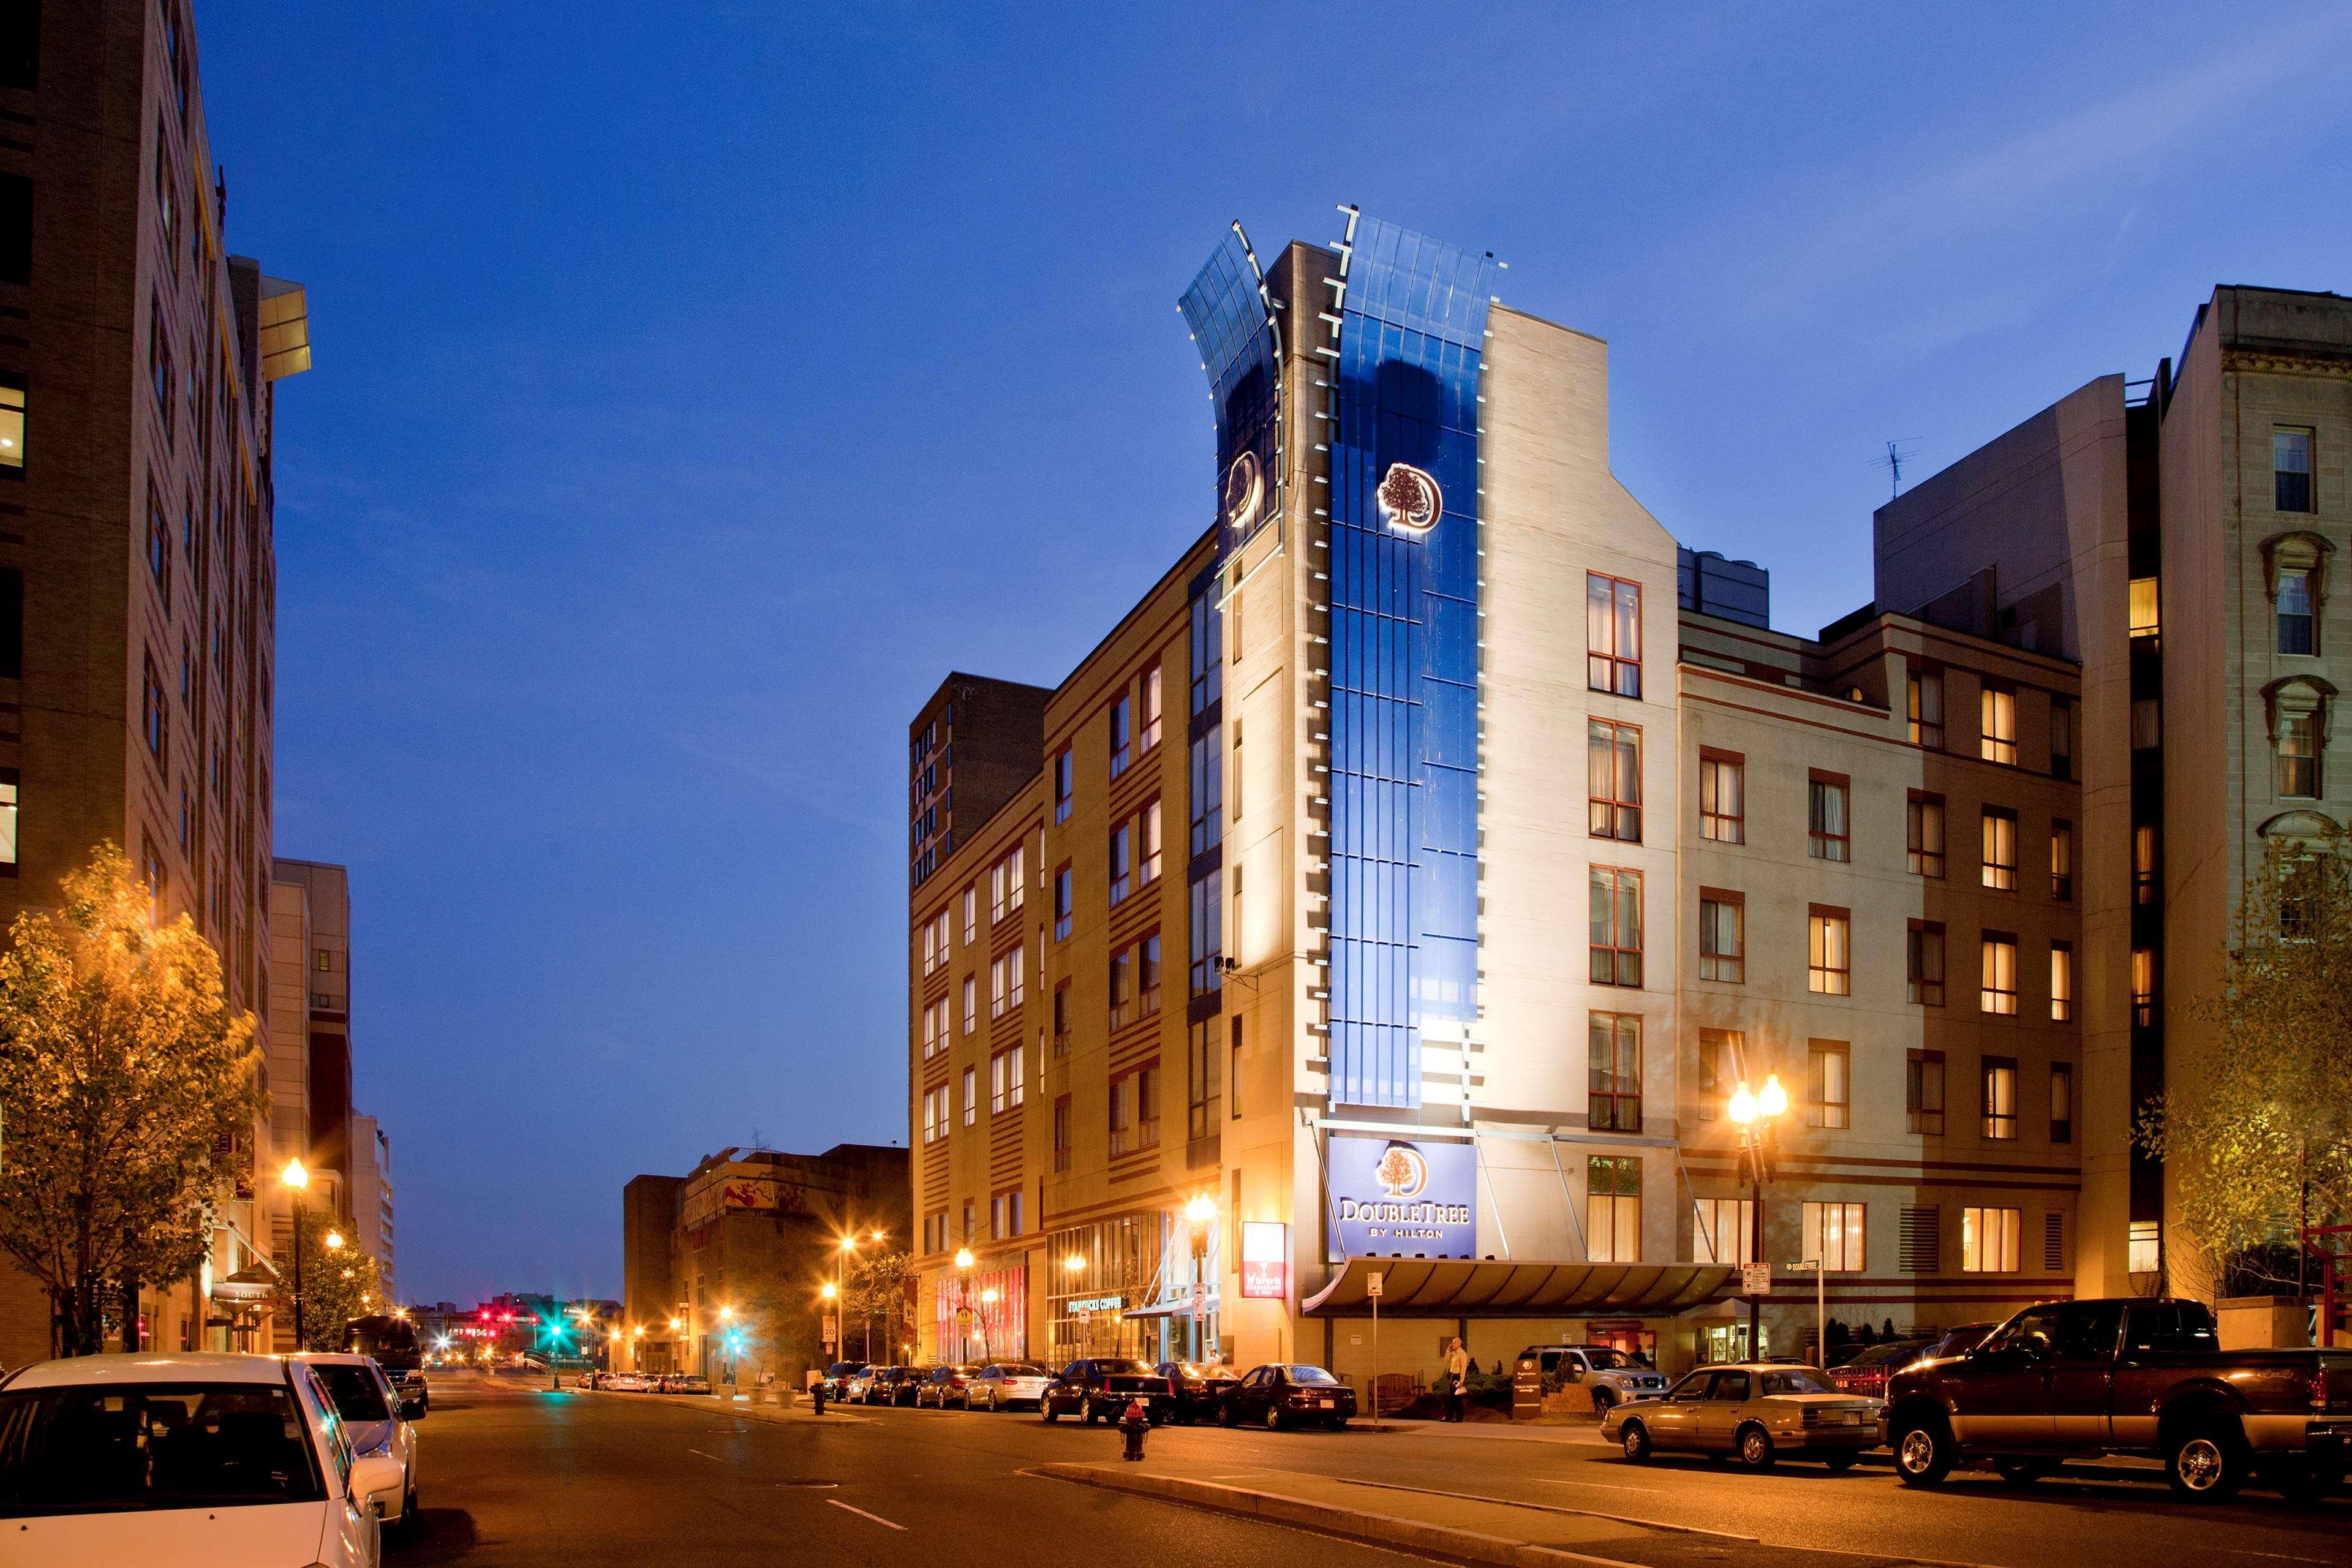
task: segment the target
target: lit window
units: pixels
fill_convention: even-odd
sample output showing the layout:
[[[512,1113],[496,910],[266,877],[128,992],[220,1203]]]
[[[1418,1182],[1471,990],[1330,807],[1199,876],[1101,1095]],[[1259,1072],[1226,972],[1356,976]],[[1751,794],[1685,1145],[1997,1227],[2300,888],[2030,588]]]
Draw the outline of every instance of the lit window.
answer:
[[[1001,1053],[991,1058],[991,1095],[990,1107],[992,1114],[1000,1114],[1007,1109],[1008,1061],[1013,1053]]]
[[[0,770],[0,865],[12,874],[18,862],[18,783],[14,770]]]
[[[963,942],[969,946],[976,942],[978,928],[977,917],[978,902],[977,885],[965,889],[962,898]]]
[[[1025,994],[1025,946],[1015,946],[1009,956],[1009,991],[1008,1006],[1016,1009],[1024,1005]]]
[[[2021,1211],[2013,1208],[1968,1207],[1963,1209],[1962,1245],[1962,1269],[1967,1272],[2013,1272],[2018,1271]]]
[[[1980,754],[1984,760],[2013,765],[2017,759],[2016,699],[2015,692],[1987,686],[1980,692]]]
[[[2150,822],[2134,825],[2133,835],[2132,882],[2135,902],[2142,905],[2155,903],[2158,889],[2158,840],[2157,826]]]
[[[1843,1129],[1851,1126],[1850,1052],[1845,1043],[1815,1040],[1810,1043],[1808,1058],[1809,1075],[1807,1126],[1824,1129]]]
[[[1982,939],[1980,1010],[1986,1014],[2013,1016],[2018,1012],[2017,939],[2009,933],[1985,932]]]
[[[1007,912],[1007,866],[1001,862],[991,868],[991,926],[1001,923]]]
[[[1839,995],[1851,994],[1850,948],[1850,913],[1845,910],[1813,905],[1809,912],[1809,990],[1817,994]]]
[[[1715,889],[1703,889],[1700,914],[1701,956],[1699,977],[1703,980],[1737,984],[1744,984],[1744,899],[1738,894]]]
[[[978,1015],[976,977],[968,975],[964,979],[962,984],[962,1012],[963,1034],[970,1035],[975,1031]]]
[[[2071,822],[2053,819],[2051,838],[2051,866],[2052,897],[2055,901],[2071,901],[2073,875],[2074,833]]]
[[[1744,763],[1739,757],[1702,753],[1699,768],[1699,790],[1702,838],[1727,844],[1744,844]]]
[[[2132,952],[2131,970],[2131,993],[2133,1022],[2136,1026],[2150,1026],[2154,1024],[2156,1005],[2155,981],[2155,952],[2147,948],[2135,948]]]
[[[1162,869],[1161,832],[1162,813],[1160,801],[1155,799],[1147,804],[1138,819],[1137,868],[1136,879],[1139,887],[1155,881]]]
[[[1751,1199],[1700,1199],[1696,1201],[1696,1248],[1709,1262],[1735,1267],[1755,1261],[1753,1238],[1754,1211]]]
[[[1699,1031],[1698,1056],[1698,1102],[1696,1118],[1700,1121],[1717,1121],[1724,1111],[1731,1081],[1743,1070],[1744,1032],[1703,1028]]]
[[[2156,637],[2159,631],[2159,604],[2158,579],[2150,577],[2131,579],[2128,593],[2129,636],[2133,638]]]
[[[1018,911],[1025,905],[1025,845],[1014,847],[1009,860],[1008,868],[1009,893],[1008,901],[1010,910]]]
[[[1590,689],[1633,698],[1641,697],[1641,664],[1640,584],[1598,574],[1588,574],[1588,683]]]
[[[2161,1221],[2130,1221],[2127,1232],[2127,1271],[2133,1274],[2152,1275],[2161,1269]]]
[[[2012,889],[2018,887],[2018,820],[2015,811],[1987,806],[1982,813],[1981,882],[1985,888]]]
[[[1805,1259],[1819,1260],[1826,1271],[1858,1272],[1865,1268],[1865,1207],[1862,1204],[1807,1202],[1802,1204],[1802,1228],[1801,1250]]]
[[[1145,671],[1140,686],[1141,720],[1136,750],[1139,752],[1150,750],[1160,742],[1162,731],[1162,673],[1157,667]]]
[[[992,1019],[1003,1016],[1007,1008],[1008,965],[1004,958],[1001,957],[992,961],[991,966],[991,999],[990,1015]]]
[[[961,1122],[968,1126],[975,1124],[978,1110],[977,1076],[976,1068],[966,1068],[961,1075],[962,1102]]]
[[[1642,800],[1640,773],[1640,728],[1595,719],[1588,724],[1589,836],[1638,843],[1642,837]]]
[[[2315,712],[2279,713],[2276,722],[2276,789],[2281,797],[2318,798],[2321,780]]]
[[[26,435],[26,393],[25,386],[7,378],[0,378],[0,468],[23,468]]]
[[[2281,428],[2273,431],[2273,461],[2274,483],[2274,510],[2283,512],[2308,513],[2315,510],[2313,482],[2313,433],[2310,429]]]
[[[1943,685],[1941,671],[1914,668],[1909,673],[1907,684],[1907,710],[1910,742],[1926,749],[1941,750],[1944,744]]]
[[[1983,1138],[1993,1141],[2014,1141],[2018,1135],[2017,1068],[2013,1059],[1987,1057],[1982,1062],[1981,1078],[1982,1100],[1981,1127]]]
[[[2051,991],[2051,1016],[2053,1022],[2072,1022],[2074,999],[2074,956],[2071,942],[2053,941],[2051,951],[2050,976]]]
[[[1848,820],[1849,785],[1845,776],[1815,773],[1809,777],[1809,853],[1811,858],[1841,862],[1850,859],[1850,836]]]
[[[1586,1234],[1589,1261],[1631,1263],[1640,1261],[1642,1160],[1637,1156],[1589,1156],[1588,1161],[1588,1206]]]

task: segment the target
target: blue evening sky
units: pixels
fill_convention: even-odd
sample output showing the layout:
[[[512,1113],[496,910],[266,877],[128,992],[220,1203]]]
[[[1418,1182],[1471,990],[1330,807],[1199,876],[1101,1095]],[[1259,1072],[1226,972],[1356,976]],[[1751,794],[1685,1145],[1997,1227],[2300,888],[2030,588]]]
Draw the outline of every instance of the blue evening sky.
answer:
[[[404,1297],[466,1302],[506,1288],[619,1295],[622,1184],[758,1136],[793,1151],[905,1139],[904,723],[949,668],[1055,682],[1210,519],[1210,409],[1174,300],[1234,216],[1262,251],[1337,235],[1339,201],[1506,258],[1505,301],[1611,340],[1615,471],[1675,535],[1769,567],[1777,626],[1806,633],[1869,598],[1868,530],[1886,438],[1915,437],[1924,474],[2102,373],[2151,374],[2216,282],[2352,286],[2343,11],[2149,5],[1317,7],[684,4],[300,5],[203,0],[198,41],[214,148],[228,172],[230,247],[308,286],[316,369],[279,386],[278,852],[352,868],[356,1097],[392,1136]]]

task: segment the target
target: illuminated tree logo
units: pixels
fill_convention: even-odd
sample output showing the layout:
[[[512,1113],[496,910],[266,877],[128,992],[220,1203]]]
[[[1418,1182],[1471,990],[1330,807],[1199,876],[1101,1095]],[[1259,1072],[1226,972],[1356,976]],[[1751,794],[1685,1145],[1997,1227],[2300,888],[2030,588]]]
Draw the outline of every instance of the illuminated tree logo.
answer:
[[[1237,532],[1246,530],[1256,519],[1264,500],[1264,475],[1261,462],[1255,452],[1244,450],[1236,457],[1229,468],[1223,485],[1223,508],[1227,527]]]
[[[1443,497],[1438,484],[1429,473],[1402,462],[1391,464],[1378,488],[1377,498],[1379,510],[1390,527],[1416,535],[1428,533],[1443,513]]]
[[[1403,1200],[1418,1197],[1426,1188],[1429,1177],[1425,1158],[1412,1145],[1399,1142],[1389,1144],[1374,1169],[1374,1178],[1390,1197]]]

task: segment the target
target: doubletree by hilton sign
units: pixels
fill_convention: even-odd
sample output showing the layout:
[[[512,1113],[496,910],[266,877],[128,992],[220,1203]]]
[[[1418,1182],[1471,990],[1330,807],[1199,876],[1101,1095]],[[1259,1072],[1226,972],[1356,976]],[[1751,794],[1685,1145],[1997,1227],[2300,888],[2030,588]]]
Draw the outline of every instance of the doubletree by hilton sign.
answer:
[[[1329,1140],[1328,1161],[1332,1210],[1341,1250],[1349,1256],[1476,1258],[1475,1154],[1471,1143],[1447,1141],[1410,1141],[1335,1133]]]

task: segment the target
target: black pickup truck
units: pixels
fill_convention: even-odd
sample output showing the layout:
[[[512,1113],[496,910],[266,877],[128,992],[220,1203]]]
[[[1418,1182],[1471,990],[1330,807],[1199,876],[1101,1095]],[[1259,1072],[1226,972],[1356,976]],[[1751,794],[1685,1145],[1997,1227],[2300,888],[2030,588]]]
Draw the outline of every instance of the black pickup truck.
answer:
[[[1891,1376],[1879,1422],[1902,1480],[1913,1486],[1934,1486],[1963,1460],[1988,1459],[2011,1485],[2028,1485],[2070,1458],[2124,1452],[2161,1458],[2175,1494],[2193,1500],[2221,1501],[2255,1475],[2294,1500],[2317,1500],[2340,1485],[2352,1452],[2352,1350],[2221,1350],[2209,1310],[2194,1300],[2134,1298],[2047,1303],[2019,1312],[1964,1354],[1916,1362]]]

